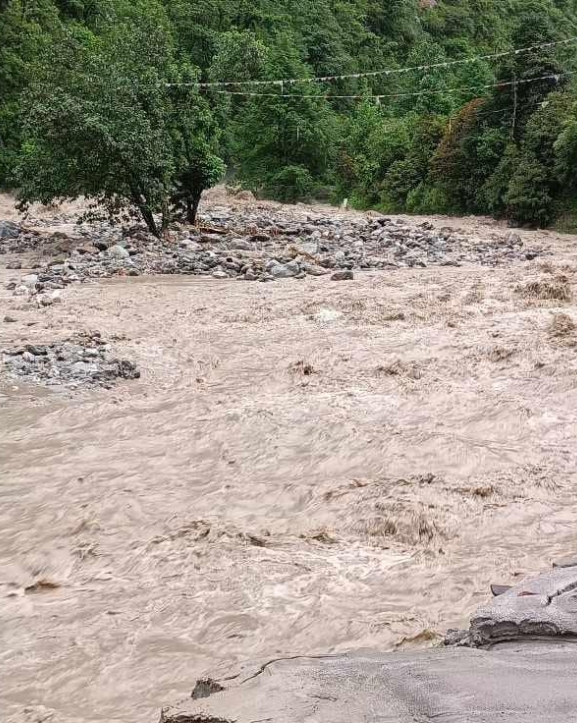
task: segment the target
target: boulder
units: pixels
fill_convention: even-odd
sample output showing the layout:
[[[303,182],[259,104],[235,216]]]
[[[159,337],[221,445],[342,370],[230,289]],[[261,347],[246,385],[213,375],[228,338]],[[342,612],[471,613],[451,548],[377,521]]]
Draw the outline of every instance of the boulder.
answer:
[[[416,652],[381,653],[362,651],[330,655],[305,655],[265,660],[204,678],[212,683],[202,688],[203,693],[161,713],[160,723],[253,723],[258,720],[273,723],[407,723],[438,720],[450,723],[567,723],[577,709],[577,687],[574,682],[577,663],[577,648],[570,644],[534,646],[516,646],[503,650],[490,651],[454,648]]]
[[[26,274],[21,279],[21,283],[29,288],[35,288],[39,278],[37,274]]]
[[[290,278],[296,276],[300,272],[300,268],[295,268],[292,262],[285,264],[283,264],[277,261],[275,261],[269,265],[267,269],[268,273],[275,278]]]
[[[480,647],[500,642],[535,636],[552,638],[572,636],[577,637],[577,565],[556,567],[552,570],[507,589],[497,596],[489,603],[480,607],[472,617],[469,632],[470,644]]]
[[[0,221],[0,240],[14,239],[18,237],[20,233],[20,227],[15,223],[8,221]]]
[[[127,259],[130,255],[128,250],[119,244],[115,244],[108,249],[108,254],[114,258],[119,259]]]
[[[318,276],[325,275],[330,272],[322,266],[311,263],[305,262],[301,262],[301,265],[306,274],[313,276]]]
[[[354,275],[352,270],[346,269],[348,270],[344,270],[335,272],[331,275],[331,280],[336,281],[353,280]]]

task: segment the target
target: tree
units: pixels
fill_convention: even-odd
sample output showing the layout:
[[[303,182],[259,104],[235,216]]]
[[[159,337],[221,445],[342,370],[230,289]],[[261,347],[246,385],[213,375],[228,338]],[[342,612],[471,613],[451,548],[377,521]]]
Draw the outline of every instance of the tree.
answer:
[[[0,187],[9,185],[21,142],[20,101],[23,91],[30,82],[32,68],[39,54],[51,43],[52,39],[61,29],[56,9],[50,0],[7,0],[0,7]]]
[[[410,141],[407,126],[403,119],[387,117],[380,106],[376,105],[373,100],[367,99],[360,104],[348,119],[341,134],[342,140],[338,155],[337,178],[339,194],[341,198],[352,194],[355,205],[363,207],[374,205],[379,202],[379,186],[390,165],[405,156],[408,150]]]
[[[561,126],[560,132],[558,137],[554,144],[556,172],[561,182],[573,193],[577,186],[577,174],[574,172],[577,167],[577,101],[571,98],[572,106]]]
[[[328,168],[337,129],[332,123],[334,119],[327,103],[313,82],[292,83],[284,88],[268,86],[261,97],[249,98],[236,119],[231,121],[233,155],[238,165],[240,177],[248,186],[261,193],[281,199],[293,201],[311,193],[313,181],[319,182],[324,178]],[[267,79],[286,78],[307,78],[306,69],[286,37],[279,45],[268,50],[264,75]],[[283,89],[288,96],[295,93],[295,97],[284,97]]]
[[[570,126],[570,120],[573,102],[571,97],[565,93],[550,94],[547,100],[529,120],[520,150],[521,155],[520,160],[513,173],[504,199],[510,216],[518,222],[544,226],[551,222],[555,214],[555,199],[561,195],[561,181],[558,161],[560,145],[563,149],[563,141],[558,143],[561,130]]]
[[[198,208],[202,193],[206,189],[216,185],[225,173],[224,161],[217,155],[219,132],[207,104],[190,92],[190,86],[176,86],[171,97],[169,123],[171,130],[171,137],[175,160],[174,187],[171,191],[170,200],[173,211],[182,211],[190,224],[195,223]],[[192,116],[191,107],[195,107],[196,112]]]
[[[139,9],[138,4],[133,5],[125,16],[116,17],[100,36],[70,30],[45,60],[35,82],[23,101],[24,141],[18,169],[19,195],[23,208],[33,201],[52,202],[84,195],[113,220],[124,220],[138,214],[153,234],[160,236],[167,226],[175,207],[179,209],[184,204],[189,219],[194,219],[202,189],[216,182],[223,167],[215,153],[215,140],[208,107],[192,85],[178,86],[181,81],[189,82],[197,76],[190,68],[178,67],[175,61],[168,24],[161,8],[149,2]]]
[[[431,161],[431,177],[446,193],[456,207],[462,210],[468,210],[474,198],[475,192],[475,184],[478,160],[474,140],[478,137],[479,115],[482,111],[484,104],[484,99],[477,98],[463,107],[457,115],[446,125],[442,140],[433,154]]]
[[[554,223],[561,205],[569,209],[568,189],[574,189],[575,125],[564,112],[547,122],[543,104],[560,94],[574,99],[571,76],[577,69],[575,43],[556,44],[572,35],[577,24],[576,0],[247,0],[0,0],[0,187],[15,186],[19,168],[22,199],[57,198],[82,192],[116,216],[138,212],[158,234],[174,213],[193,220],[203,188],[215,182],[223,172],[222,157],[242,184],[266,196],[292,201],[317,195],[349,200],[357,206],[419,211],[491,213],[527,223]],[[272,81],[286,77],[299,82],[229,86],[201,90],[178,82],[215,81]],[[311,82],[314,76],[331,76],[331,81]],[[412,66],[427,66],[410,72],[395,72]]]
[[[427,179],[429,175],[431,157],[443,134],[444,122],[443,117],[430,115],[424,116],[414,114],[408,117],[409,124],[408,131],[411,141],[405,157],[393,163],[389,168],[381,185],[382,190],[381,200],[384,210],[402,210],[405,206],[409,195],[423,184]]]

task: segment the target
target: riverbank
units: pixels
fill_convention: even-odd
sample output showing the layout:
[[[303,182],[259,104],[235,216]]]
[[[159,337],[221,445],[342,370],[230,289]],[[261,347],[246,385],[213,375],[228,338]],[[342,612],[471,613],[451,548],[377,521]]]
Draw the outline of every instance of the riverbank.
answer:
[[[327,268],[327,274],[263,282],[201,274],[123,275],[66,283],[57,302],[45,306],[40,299],[58,289],[40,288],[14,295],[23,277],[67,252],[49,246],[60,242],[49,214],[42,217],[52,239],[48,245],[0,256],[0,348],[51,344],[98,331],[117,357],[133,362],[141,378],[115,381],[111,389],[30,383],[1,372],[1,624],[6,631],[0,701],[10,723],[157,720],[159,708],[190,693],[191,683],[208,667],[266,656],[335,652],[365,647],[389,651],[431,646],[451,627],[463,627],[494,581],[511,583],[561,557],[573,546],[577,411],[577,308],[577,248],[574,237],[519,230],[514,257],[492,265],[473,259],[456,259],[460,266],[432,263],[422,266]],[[308,215],[334,224],[340,210],[269,205],[254,210],[251,203],[218,197],[201,210],[214,227],[223,204],[233,216],[267,213],[271,222],[304,224]],[[427,224],[494,247],[513,232],[482,219],[400,219],[400,226]],[[379,216],[344,213],[369,229]],[[312,241],[300,232],[278,246],[283,255],[289,244]],[[353,280],[331,281],[334,270],[353,270]],[[108,247],[92,255],[105,259]],[[532,260],[521,253],[540,250]],[[73,227],[59,230],[70,239]],[[19,259],[21,269],[5,268]]]

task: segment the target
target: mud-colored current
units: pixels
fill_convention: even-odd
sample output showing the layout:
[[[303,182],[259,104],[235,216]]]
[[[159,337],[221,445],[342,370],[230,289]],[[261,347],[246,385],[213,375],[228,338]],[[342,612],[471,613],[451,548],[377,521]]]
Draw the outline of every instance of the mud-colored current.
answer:
[[[516,291],[530,279],[560,276],[576,291],[574,259],[562,251],[546,265],[520,264],[512,268],[441,268],[368,273],[344,284],[321,278],[261,284],[175,279],[114,280],[69,288],[64,303],[44,310],[19,310],[17,323],[1,325],[0,343],[52,341],[79,330],[98,330],[141,367],[142,378],[111,390],[49,391],[4,380],[0,392],[0,716],[3,721],[132,723],[157,720],[160,707],[189,694],[198,673],[221,662],[261,656],[370,647],[385,650],[432,644],[447,627],[464,625],[473,609],[487,597],[490,582],[510,582],[576,549],[577,331],[555,332],[555,314],[577,315],[574,304],[524,296]],[[13,307],[7,292],[0,292],[1,310]]]

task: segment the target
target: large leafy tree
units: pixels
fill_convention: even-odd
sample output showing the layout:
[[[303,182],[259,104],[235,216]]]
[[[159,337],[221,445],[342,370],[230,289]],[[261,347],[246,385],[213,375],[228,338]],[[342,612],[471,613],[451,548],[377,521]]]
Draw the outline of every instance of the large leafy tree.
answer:
[[[84,30],[67,32],[61,42],[51,48],[23,102],[24,142],[18,170],[19,194],[23,207],[33,201],[51,202],[83,195],[116,220],[139,214],[153,234],[160,236],[168,224],[174,207],[186,209],[189,220],[193,220],[202,189],[217,182],[223,166],[215,153],[217,136],[206,103],[191,84],[197,77],[190,68],[179,66],[175,59],[169,26],[161,7],[147,2],[144,8],[134,4],[116,16],[98,36]]]

